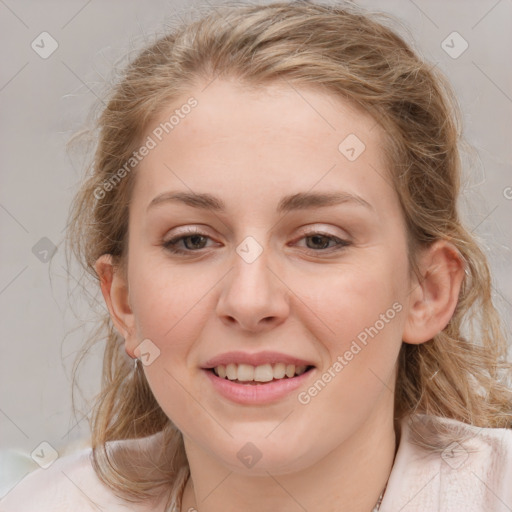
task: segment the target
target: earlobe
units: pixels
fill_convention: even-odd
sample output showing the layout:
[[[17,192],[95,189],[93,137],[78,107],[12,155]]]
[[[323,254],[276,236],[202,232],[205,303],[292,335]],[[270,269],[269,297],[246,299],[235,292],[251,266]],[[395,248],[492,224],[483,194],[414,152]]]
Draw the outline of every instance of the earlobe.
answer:
[[[451,319],[457,305],[460,290],[465,273],[463,259],[457,249],[450,243],[440,239],[423,251],[419,258],[418,265],[421,276],[412,283],[413,287],[409,295],[409,303],[406,322],[402,338],[405,343],[418,344],[428,341],[444,329]]]
[[[112,321],[116,329],[123,338],[127,340],[131,337],[134,331],[134,318],[133,313],[129,304],[128,289],[126,280],[119,268],[114,264],[112,255],[108,254],[104,254],[98,258],[94,266],[96,272],[100,281],[101,290]]]

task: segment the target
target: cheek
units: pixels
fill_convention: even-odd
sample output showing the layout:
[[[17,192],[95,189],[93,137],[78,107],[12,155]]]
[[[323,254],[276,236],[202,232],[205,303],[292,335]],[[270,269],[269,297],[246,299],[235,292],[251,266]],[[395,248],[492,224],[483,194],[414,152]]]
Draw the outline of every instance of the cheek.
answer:
[[[138,340],[150,339],[158,356],[143,368],[149,385],[159,405],[179,429],[187,431],[190,427],[188,418],[203,414],[197,401],[190,399],[190,394],[185,391],[189,388],[190,369],[186,366],[195,343],[200,337],[203,321],[207,316],[207,307],[211,308],[205,295],[204,279],[188,275],[184,278],[182,273],[153,265],[150,272],[141,272],[134,280],[131,289],[134,298],[132,303]]]
[[[147,338],[155,344],[159,353],[159,365],[145,367],[149,373],[153,373],[165,362],[167,371],[173,368],[173,372],[186,366],[187,356],[193,344],[200,336],[201,322],[198,318],[204,316],[204,305],[207,301],[205,294],[211,286],[201,273],[186,271],[176,266],[172,267],[160,249],[138,250],[134,248],[129,265],[130,298],[134,319],[136,338],[135,344]]]
[[[381,251],[375,251],[357,263],[337,270],[322,280],[312,279],[309,288],[304,288],[305,301],[323,322],[318,322],[311,313],[306,317],[311,319],[310,330],[317,326],[316,338],[320,340],[325,356],[322,369],[318,378],[322,380],[314,389],[306,389],[301,403],[313,402],[310,411],[318,410],[319,415],[326,404],[338,404],[328,413],[334,416],[350,411],[363,417],[386,386],[392,389],[396,362],[402,342],[402,334],[405,321],[405,301],[408,289],[406,254],[385,254]]]
[[[337,436],[339,425],[344,425],[349,411],[354,425],[368,416],[381,396],[385,396],[393,388],[395,367],[402,341],[401,337],[404,321],[404,299],[407,287],[405,266],[389,264],[382,260],[374,265],[362,264],[332,274],[326,282],[316,281],[315,287],[310,288],[305,301],[320,318],[323,322],[318,322],[311,313],[306,317],[310,319],[310,331],[316,325],[316,337],[321,340],[325,355],[322,368],[311,386],[303,390],[298,398],[307,413],[314,417],[324,416],[325,436]]]
[[[357,263],[340,267],[327,273],[323,277],[316,275],[301,285],[301,295],[311,311],[316,313],[324,327],[323,339],[328,341],[332,349],[341,350],[361,333],[360,339],[364,339],[364,334],[368,328],[375,326],[383,337],[396,337],[402,326],[402,315],[398,314],[404,307],[403,301],[407,295],[407,260],[397,255],[396,264],[392,264],[393,258],[375,257],[369,256]]]

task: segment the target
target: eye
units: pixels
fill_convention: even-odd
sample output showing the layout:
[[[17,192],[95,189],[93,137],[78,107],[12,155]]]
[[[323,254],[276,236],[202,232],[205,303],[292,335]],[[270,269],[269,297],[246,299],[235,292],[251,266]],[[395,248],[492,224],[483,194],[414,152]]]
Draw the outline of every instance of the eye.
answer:
[[[163,243],[163,247],[168,251],[174,254],[182,254],[184,255],[193,253],[205,248],[206,241],[211,238],[207,235],[197,230],[192,230],[187,233],[179,235]],[[341,250],[350,245],[350,242],[334,236],[330,234],[315,231],[306,234],[298,240],[310,240],[312,247],[306,242],[307,248],[314,253],[325,252],[329,253]],[[179,247],[179,243],[183,243],[184,249]],[[333,246],[329,247],[333,242]]]
[[[163,243],[163,247],[170,252],[176,254],[187,254],[191,252],[197,252],[198,249],[203,249],[205,240],[210,238],[210,237],[196,230],[192,230],[186,234],[179,235]],[[186,250],[179,248],[178,245],[182,241]]]
[[[306,243],[307,248],[313,250],[313,252],[329,252],[339,251],[350,245],[350,242],[339,238],[327,233],[318,232],[314,232],[306,233],[300,240],[310,240],[311,244]],[[332,242],[334,245],[330,247],[329,246]]]

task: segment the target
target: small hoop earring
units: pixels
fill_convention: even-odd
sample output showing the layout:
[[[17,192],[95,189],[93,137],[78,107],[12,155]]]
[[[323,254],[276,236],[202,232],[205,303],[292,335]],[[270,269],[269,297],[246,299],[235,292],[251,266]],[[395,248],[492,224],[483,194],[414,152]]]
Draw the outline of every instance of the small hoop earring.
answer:
[[[138,358],[134,358],[134,364],[133,371],[136,372],[138,370],[140,359]]]

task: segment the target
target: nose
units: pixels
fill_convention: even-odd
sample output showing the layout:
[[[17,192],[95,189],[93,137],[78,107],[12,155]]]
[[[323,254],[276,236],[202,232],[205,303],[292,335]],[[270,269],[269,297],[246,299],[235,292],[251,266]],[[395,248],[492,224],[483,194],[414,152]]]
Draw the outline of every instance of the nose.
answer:
[[[217,305],[216,312],[220,319],[231,328],[235,327],[243,331],[259,332],[274,328],[284,322],[289,314],[289,296],[290,290],[281,276],[278,268],[271,268],[272,264],[268,255],[269,249],[265,248],[256,260],[249,262],[235,252],[233,267],[222,282],[222,288]]]

